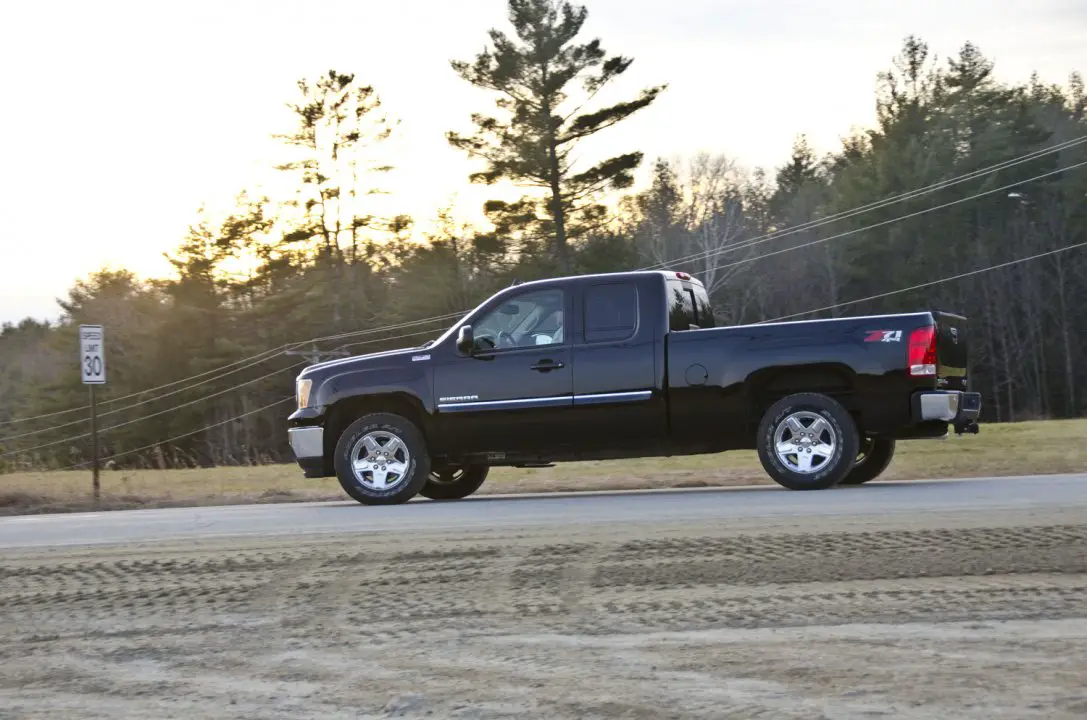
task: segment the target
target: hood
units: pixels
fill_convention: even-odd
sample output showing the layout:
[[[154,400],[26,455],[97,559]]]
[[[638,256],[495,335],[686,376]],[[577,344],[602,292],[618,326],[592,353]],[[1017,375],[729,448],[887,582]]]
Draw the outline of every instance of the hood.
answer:
[[[301,371],[297,377],[302,378],[329,375],[336,371],[350,369],[354,367],[368,365],[381,360],[393,360],[400,357],[404,357],[427,351],[421,346],[352,356],[345,358],[326,361],[309,366]]]

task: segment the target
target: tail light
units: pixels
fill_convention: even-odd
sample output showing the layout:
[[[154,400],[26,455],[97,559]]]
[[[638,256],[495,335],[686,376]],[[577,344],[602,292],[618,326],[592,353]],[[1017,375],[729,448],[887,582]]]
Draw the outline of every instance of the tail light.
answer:
[[[935,376],[937,369],[936,329],[933,325],[914,330],[909,337],[907,364],[910,376],[916,377],[927,376]]]

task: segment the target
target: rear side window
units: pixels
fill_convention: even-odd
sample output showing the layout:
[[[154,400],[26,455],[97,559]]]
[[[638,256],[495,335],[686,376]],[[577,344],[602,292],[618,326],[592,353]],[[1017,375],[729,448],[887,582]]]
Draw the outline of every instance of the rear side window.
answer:
[[[692,286],[692,290],[695,303],[696,315],[696,324],[701,328],[710,328],[715,327],[715,322],[711,304],[707,293],[704,287],[696,286]]]
[[[681,331],[714,327],[715,323],[708,295],[703,287],[682,282],[678,280],[668,280],[667,285],[669,308],[669,331]]]
[[[687,331],[695,324],[695,315],[694,300],[689,290],[688,291],[680,281],[668,280],[667,286],[669,327],[670,331]]]
[[[591,286],[586,289],[584,297],[584,313],[585,339],[586,343],[624,340],[633,336],[637,322],[637,294],[635,286],[628,283],[612,283]]]

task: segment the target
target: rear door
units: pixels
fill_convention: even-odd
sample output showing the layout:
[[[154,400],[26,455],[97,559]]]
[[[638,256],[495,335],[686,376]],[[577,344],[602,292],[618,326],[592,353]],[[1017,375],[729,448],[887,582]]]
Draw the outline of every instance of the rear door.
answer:
[[[576,336],[572,351],[574,404],[572,422],[585,449],[645,446],[646,442],[659,442],[666,434],[666,415],[663,395],[657,390],[661,385],[657,378],[664,368],[658,368],[656,344],[663,341],[650,318],[657,317],[657,313],[649,312],[650,303],[659,302],[659,291],[654,294],[648,284],[633,278],[588,281],[580,285],[575,304]]]

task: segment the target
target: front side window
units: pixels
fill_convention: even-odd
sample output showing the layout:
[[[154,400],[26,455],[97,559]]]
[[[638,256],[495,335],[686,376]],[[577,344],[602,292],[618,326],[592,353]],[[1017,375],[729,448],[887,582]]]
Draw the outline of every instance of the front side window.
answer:
[[[564,292],[555,288],[528,292],[504,301],[485,315],[473,328],[476,346],[480,349],[498,349],[562,344],[564,340]]]

